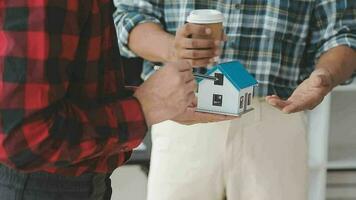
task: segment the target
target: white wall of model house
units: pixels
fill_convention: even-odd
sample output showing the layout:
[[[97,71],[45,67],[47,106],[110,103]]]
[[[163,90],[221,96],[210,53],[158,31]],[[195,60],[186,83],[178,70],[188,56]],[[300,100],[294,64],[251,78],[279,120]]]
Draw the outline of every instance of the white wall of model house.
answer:
[[[197,95],[198,99],[198,103],[197,107],[198,111],[204,112],[217,113],[224,113],[233,115],[237,115],[239,107],[239,92],[228,79],[224,77],[223,85],[214,85],[214,80],[203,80],[199,82]],[[222,95],[222,106],[213,106],[213,98],[214,94]],[[223,73],[218,69],[210,75],[213,76],[217,73]]]
[[[248,110],[252,109],[252,103],[254,87],[252,86],[241,90],[240,89],[238,100],[237,98],[239,109],[239,113],[242,113]]]

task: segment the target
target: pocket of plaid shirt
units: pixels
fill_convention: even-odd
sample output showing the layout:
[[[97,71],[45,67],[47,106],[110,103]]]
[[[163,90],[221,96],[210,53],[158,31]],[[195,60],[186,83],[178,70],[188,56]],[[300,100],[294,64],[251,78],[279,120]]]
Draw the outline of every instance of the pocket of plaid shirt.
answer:
[[[309,30],[309,25],[314,2],[313,0],[245,0],[241,11],[242,17],[241,26],[238,31],[241,37],[237,46],[239,54],[239,59],[244,60],[250,71],[256,74],[259,79],[270,83],[273,87],[274,93],[284,96],[289,96],[292,89],[298,85],[300,80],[301,74],[306,74],[308,66],[302,66],[302,61],[304,57],[304,52],[306,47]]]
[[[252,35],[257,37],[274,38],[289,41],[295,43],[305,42],[308,35],[308,26],[313,6],[315,0],[246,0],[244,2],[242,11],[243,15],[241,31],[242,35]]]

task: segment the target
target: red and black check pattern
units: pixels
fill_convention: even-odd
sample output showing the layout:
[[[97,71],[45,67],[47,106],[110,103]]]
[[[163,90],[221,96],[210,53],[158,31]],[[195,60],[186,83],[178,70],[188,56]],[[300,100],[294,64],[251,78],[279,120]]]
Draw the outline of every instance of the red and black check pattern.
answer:
[[[124,89],[119,56],[112,19],[112,10],[113,6],[111,0],[0,0],[0,162],[16,169],[27,172],[42,171],[67,175],[78,175],[88,172],[96,172],[103,173],[110,172],[123,163],[129,158],[132,149],[140,143],[146,132],[147,127],[138,101],[132,97],[132,94]]]

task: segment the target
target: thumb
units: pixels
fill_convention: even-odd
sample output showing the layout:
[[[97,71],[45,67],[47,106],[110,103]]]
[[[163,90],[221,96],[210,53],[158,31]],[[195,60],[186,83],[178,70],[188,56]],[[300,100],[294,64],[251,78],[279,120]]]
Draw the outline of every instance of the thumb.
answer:
[[[197,110],[197,108],[195,107],[188,107],[186,110],[186,111],[191,112],[196,112]]]

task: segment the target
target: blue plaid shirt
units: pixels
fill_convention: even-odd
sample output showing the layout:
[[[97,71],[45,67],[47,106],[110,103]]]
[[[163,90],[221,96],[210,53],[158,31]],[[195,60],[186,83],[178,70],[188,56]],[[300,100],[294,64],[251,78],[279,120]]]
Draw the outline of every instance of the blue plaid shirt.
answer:
[[[249,72],[253,74],[260,84],[256,91],[257,96],[264,96],[268,94],[277,94],[287,98],[293,91],[312,71],[319,56],[330,49],[340,45],[345,45],[356,49],[356,0],[179,0],[113,0],[117,9],[114,15],[114,19],[118,35],[119,45],[123,54],[128,57],[136,57],[135,53],[128,48],[128,37],[131,30],[140,23],[153,22],[161,25],[167,32],[174,34],[185,22],[187,16],[193,9],[217,9],[225,15],[225,30],[229,41],[225,43],[221,61],[238,60],[243,63]],[[152,63],[145,61],[143,73],[144,78],[153,73]]]

